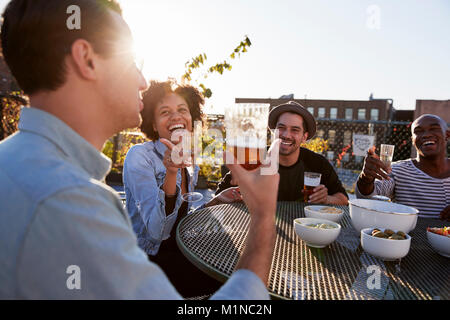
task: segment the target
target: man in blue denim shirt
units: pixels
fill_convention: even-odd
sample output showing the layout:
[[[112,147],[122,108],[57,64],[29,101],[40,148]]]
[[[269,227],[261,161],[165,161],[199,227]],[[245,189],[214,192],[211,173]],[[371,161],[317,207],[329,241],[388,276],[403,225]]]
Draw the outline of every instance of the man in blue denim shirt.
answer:
[[[110,161],[100,153],[104,142],[113,134],[127,128],[139,125],[142,106],[139,93],[146,89],[146,82],[134,64],[132,55],[122,50],[131,46],[131,35],[116,2],[103,0],[12,0],[6,8],[1,33],[4,57],[21,88],[29,95],[32,108],[23,108],[19,125],[19,132],[0,143],[0,275],[0,299],[181,299],[160,268],[147,260],[147,256],[139,247],[128,216],[114,191],[102,182],[110,168]],[[268,299],[265,284],[271,262],[275,236],[274,218],[278,180],[278,175],[264,176],[257,172],[247,172],[237,165],[229,166],[239,181],[242,194],[252,215],[247,245],[232,277],[213,297],[219,299]],[[63,27],[67,17],[67,7],[77,5],[83,14],[81,30],[70,30]],[[264,191],[254,187],[265,183]]]

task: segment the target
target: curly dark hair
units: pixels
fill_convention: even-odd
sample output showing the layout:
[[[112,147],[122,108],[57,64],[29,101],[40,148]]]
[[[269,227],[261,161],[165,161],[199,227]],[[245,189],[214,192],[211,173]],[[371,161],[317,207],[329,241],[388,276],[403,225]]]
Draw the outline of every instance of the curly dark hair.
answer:
[[[192,126],[197,119],[204,124],[204,118],[205,116],[202,110],[202,105],[204,105],[204,98],[198,89],[190,85],[179,85],[173,80],[169,80],[162,82],[151,79],[149,87],[143,95],[144,108],[141,112],[142,119],[142,123],[140,127],[141,131],[151,140],[155,140],[159,139],[159,135],[157,131],[154,130],[155,113],[156,105],[167,95],[173,93],[177,94],[187,102],[192,120]]]

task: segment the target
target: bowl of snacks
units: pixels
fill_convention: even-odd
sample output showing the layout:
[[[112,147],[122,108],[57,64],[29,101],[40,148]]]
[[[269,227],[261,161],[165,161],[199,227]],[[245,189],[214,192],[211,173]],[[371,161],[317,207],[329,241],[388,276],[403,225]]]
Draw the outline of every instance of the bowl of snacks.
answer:
[[[368,253],[383,260],[392,261],[403,258],[408,254],[410,247],[411,237],[403,231],[397,230],[378,228],[366,228],[361,230],[361,244],[363,249]]]
[[[439,254],[445,257],[450,258],[450,227],[437,228],[433,228],[429,227],[427,230],[427,235],[428,241],[435,251]]]
[[[343,215],[343,210],[341,209],[329,206],[313,205],[309,206],[306,206],[304,209],[306,218],[307,217],[312,218],[323,219],[335,222],[339,222],[341,219]]]
[[[337,223],[327,220],[323,219],[311,218],[299,218],[294,220],[294,229],[296,233],[301,239],[305,241],[308,246],[316,248],[323,248],[335,241],[339,234],[341,230],[341,226]]]
[[[349,201],[349,211],[353,227],[359,232],[363,229],[368,228],[385,228],[393,230],[401,230],[406,233],[408,233],[415,228],[418,217],[418,210],[412,207],[391,202],[367,199],[353,199]]]

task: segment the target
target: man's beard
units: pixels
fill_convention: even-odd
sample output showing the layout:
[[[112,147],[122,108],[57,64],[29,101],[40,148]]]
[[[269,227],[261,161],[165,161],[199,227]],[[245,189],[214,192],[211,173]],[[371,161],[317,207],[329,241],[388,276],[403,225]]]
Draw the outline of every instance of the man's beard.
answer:
[[[299,148],[299,146],[297,145],[292,145],[294,146],[290,146],[287,150],[283,150],[282,146],[281,148],[280,146],[279,153],[282,156],[288,156],[296,152]]]

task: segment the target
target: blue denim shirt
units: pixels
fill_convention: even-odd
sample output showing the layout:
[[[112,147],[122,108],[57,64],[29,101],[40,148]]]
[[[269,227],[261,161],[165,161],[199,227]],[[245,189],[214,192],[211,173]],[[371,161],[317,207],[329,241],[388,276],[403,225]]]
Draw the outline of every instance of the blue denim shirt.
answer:
[[[178,215],[178,211],[182,203],[181,192],[181,170],[178,170],[176,182],[176,202],[174,210],[170,214],[166,215],[165,208],[165,194],[162,188],[165,180],[166,173],[166,169],[163,163],[163,157],[167,147],[159,140],[147,142],[133,146],[128,152],[124,163],[123,174],[123,179],[127,202],[127,208],[132,222],[133,228],[137,235],[139,246],[146,252],[151,255],[156,255],[158,251],[162,241],[168,239]],[[199,167],[195,165],[193,186],[197,181]],[[188,190],[191,191],[189,181],[188,175]]]
[[[147,255],[140,249],[128,215],[115,191],[102,182],[110,168],[110,160],[103,155],[62,121],[50,114],[34,108],[23,108],[19,125],[19,132],[0,142],[0,299],[182,299],[158,265],[148,261]],[[212,298],[217,299],[268,299],[268,294],[262,281],[251,271],[242,269],[236,272]]]

